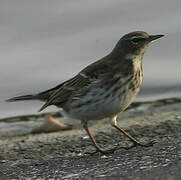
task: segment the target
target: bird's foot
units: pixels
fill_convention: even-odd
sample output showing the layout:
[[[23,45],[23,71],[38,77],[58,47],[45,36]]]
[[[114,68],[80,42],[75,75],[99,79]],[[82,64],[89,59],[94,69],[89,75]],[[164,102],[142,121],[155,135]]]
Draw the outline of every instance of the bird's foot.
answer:
[[[151,147],[157,142],[153,140],[154,141],[151,141],[147,143],[144,144],[137,141],[134,141],[132,145],[128,147],[121,147],[127,150],[131,149],[138,146],[145,147]]]
[[[116,148],[113,148],[111,149],[104,150],[100,149],[96,149],[96,151],[88,154],[92,155],[97,154],[101,156],[104,155],[106,155],[114,153],[116,150]]]

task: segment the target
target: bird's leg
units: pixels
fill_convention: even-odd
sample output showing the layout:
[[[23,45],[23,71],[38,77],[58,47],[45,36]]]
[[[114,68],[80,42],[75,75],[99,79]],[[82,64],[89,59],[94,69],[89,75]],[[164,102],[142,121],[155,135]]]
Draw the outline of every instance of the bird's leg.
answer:
[[[98,152],[102,154],[106,154],[111,153],[115,151],[115,149],[106,150],[102,150],[96,142],[94,138],[87,125],[87,122],[83,122],[82,125],[83,123],[83,127],[87,133],[89,137],[96,149],[96,152]]]
[[[146,147],[153,146],[154,142],[155,141],[152,141],[146,144],[143,144],[138,141],[133,137],[130,135],[125,131],[117,125],[117,114],[115,117],[114,115],[111,119],[111,125],[122,133],[130,139],[133,143],[133,145],[129,147],[125,148],[127,149],[134,148],[132,147],[139,146]]]

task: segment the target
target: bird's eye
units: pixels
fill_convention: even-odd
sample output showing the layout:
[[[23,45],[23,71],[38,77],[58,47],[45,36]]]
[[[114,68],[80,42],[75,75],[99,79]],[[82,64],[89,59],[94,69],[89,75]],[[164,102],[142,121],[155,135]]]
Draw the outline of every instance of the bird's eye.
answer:
[[[135,38],[131,40],[132,43],[137,44],[143,39],[140,38]]]

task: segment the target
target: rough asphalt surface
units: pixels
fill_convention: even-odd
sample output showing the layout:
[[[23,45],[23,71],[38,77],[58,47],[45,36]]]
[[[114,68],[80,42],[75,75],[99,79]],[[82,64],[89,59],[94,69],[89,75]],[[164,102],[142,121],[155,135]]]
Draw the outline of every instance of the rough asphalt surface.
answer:
[[[132,135],[142,142],[146,142],[154,139],[157,143],[152,147],[145,148],[141,147],[136,147],[130,150],[126,150],[120,147],[128,146],[132,143],[121,134],[110,126],[107,120],[100,121],[90,127],[98,143],[104,148],[111,148],[116,146],[117,150],[113,153],[103,156],[96,154],[90,154],[96,151],[83,130],[75,129],[70,131],[66,131],[46,134],[31,134],[24,136],[7,137],[0,141],[0,179],[100,179],[147,180],[181,180],[181,102],[170,102],[169,100],[168,104],[163,104],[158,101],[154,107],[150,105],[148,109],[144,109],[148,104],[137,108],[133,114],[134,110],[129,112],[130,116],[126,117],[122,116],[119,125],[129,132]]]

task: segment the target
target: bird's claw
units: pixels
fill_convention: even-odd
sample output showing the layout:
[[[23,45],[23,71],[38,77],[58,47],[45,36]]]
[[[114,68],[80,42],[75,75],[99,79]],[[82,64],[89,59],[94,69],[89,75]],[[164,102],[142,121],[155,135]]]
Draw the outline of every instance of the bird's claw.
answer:
[[[144,144],[137,141],[134,141],[132,145],[128,147],[121,147],[127,150],[131,149],[138,146],[145,147],[151,147],[157,142],[153,140],[154,141],[151,141],[147,143]]]
[[[91,155],[97,154],[101,156],[103,155],[107,155],[115,152],[116,148],[111,148],[113,149],[104,150],[98,149],[97,148],[95,152],[89,153]]]
[[[151,147],[157,142],[153,140],[149,142],[144,144],[137,141],[134,141],[132,145],[128,147],[120,147],[127,150],[128,150],[138,146],[145,147]],[[116,150],[116,148],[111,148],[113,149],[104,150],[100,149],[96,149],[96,151],[89,153],[88,154],[92,155],[97,154],[101,156],[102,155],[107,155],[115,152]]]

